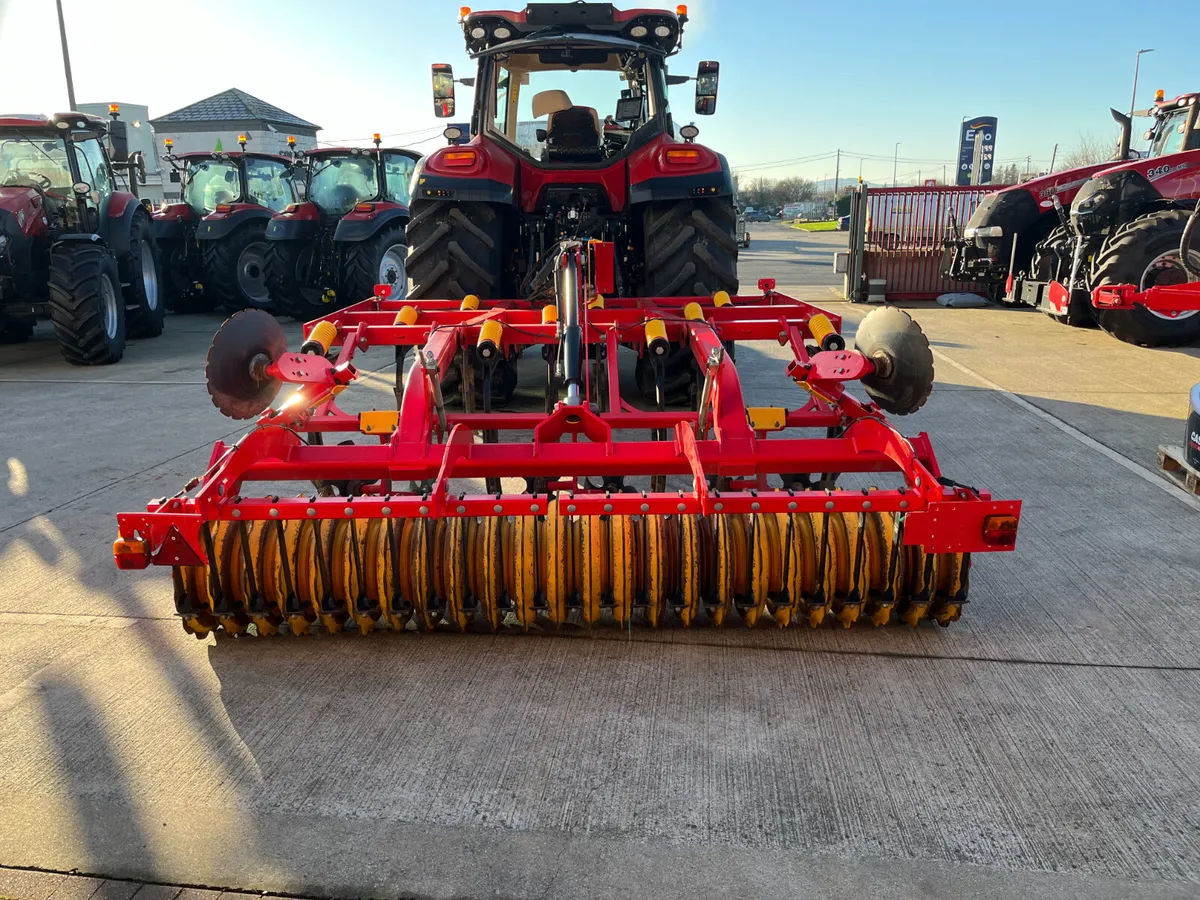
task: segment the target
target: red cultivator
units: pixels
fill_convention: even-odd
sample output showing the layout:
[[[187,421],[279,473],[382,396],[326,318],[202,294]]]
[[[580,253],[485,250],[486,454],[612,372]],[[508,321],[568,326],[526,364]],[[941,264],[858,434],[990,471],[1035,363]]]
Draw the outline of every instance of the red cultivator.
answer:
[[[874,310],[859,327],[854,349],[845,349],[839,318],[776,292],[772,280],[762,280],[760,296],[610,299],[611,244],[562,244],[545,302],[368,300],[306,327],[302,352],[288,352],[280,326],[267,314],[250,310],[230,318],[213,340],[207,371],[213,402],[230,417],[259,419],[236,445],[216,444],[208,469],[174,497],[153,501],[144,513],[121,513],[114,553],[119,567],[173,566],[176,606],[188,632],[274,633],[358,627],[365,635],[384,621],[393,629],[536,627],[570,622],[725,623],[735,612],[746,625],[835,618],[847,627],[857,620],[951,623],[966,602],[970,553],[1013,549],[1021,505],[943,479],[927,437],[904,438],[887,423],[880,409],[903,414],[920,408],[932,387],[932,356],[917,324],[897,309]],[[775,341],[793,352],[786,372],[808,395],[799,408],[747,408],[732,353],[734,341]],[[397,347],[398,371],[407,347],[420,349],[397,394],[397,411],[344,413],[336,399],[356,378],[355,353],[379,345]],[[489,407],[522,350],[535,347],[547,358],[546,412],[498,412]],[[652,410],[634,408],[619,390],[618,359],[621,346],[647,357],[661,402]],[[682,344],[698,366],[691,409],[669,409],[662,403],[665,360]],[[849,473],[877,473],[896,487],[838,488],[834,480]],[[307,496],[264,495],[252,482],[299,482]],[[862,403],[844,391],[848,381],[861,381],[873,403]],[[278,406],[270,408],[283,382],[297,386]],[[366,444],[333,445],[351,435],[367,436]],[[524,478],[523,490],[510,490],[501,479]]]

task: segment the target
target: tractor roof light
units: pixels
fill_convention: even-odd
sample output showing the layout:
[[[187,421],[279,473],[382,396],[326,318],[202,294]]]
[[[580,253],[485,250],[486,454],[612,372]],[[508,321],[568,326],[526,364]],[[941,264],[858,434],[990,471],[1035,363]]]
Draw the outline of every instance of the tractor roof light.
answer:
[[[460,21],[466,20],[471,14],[471,8],[466,6],[462,6],[459,10],[459,17]]]
[[[495,27],[492,33],[494,38],[498,40],[508,40],[512,35],[512,31],[506,24]]]
[[[1163,102],[1165,97],[1165,92],[1162,88],[1155,91],[1155,102]]]
[[[294,147],[296,143],[296,138],[292,135],[287,135],[287,143],[289,147]]]
[[[463,131],[459,126],[453,125],[448,125],[443,132],[443,137],[449,141],[457,141],[463,137]]]
[[[109,105],[109,112],[111,116],[116,117],[120,114],[119,104],[113,103]]]
[[[173,149],[174,144],[173,139],[169,138],[164,138],[164,146],[168,153]]]
[[[688,9],[687,5],[681,4],[676,6],[676,15],[679,17],[686,17],[688,14]]]
[[[373,143],[378,147],[380,146],[381,142],[381,133],[373,133],[372,138]]]

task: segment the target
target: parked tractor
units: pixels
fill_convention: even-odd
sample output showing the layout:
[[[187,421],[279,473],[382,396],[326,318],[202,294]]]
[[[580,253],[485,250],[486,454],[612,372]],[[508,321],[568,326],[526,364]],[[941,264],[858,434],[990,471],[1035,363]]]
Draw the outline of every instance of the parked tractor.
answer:
[[[164,311],[159,290],[159,267],[150,214],[132,191],[119,190],[115,172],[123,170],[134,192],[139,178],[144,181],[145,167],[141,153],[128,153],[125,127],[114,104],[110,119],[74,112],[53,115],[0,115],[0,342],[19,342],[29,339],[37,319],[50,318],[64,358],[77,365],[112,364],[122,359],[127,337],[155,337],[163,331]]]
[[[699,131],[693,123],[682,127],[676,140],[667,86],[685,84],[692,78],[667,74],[667,58],[679,50],[687,9],[619,11],[604,3],[533,3],[521,12],[464,10],[461,20],[467,50],[477,61],[476,77],[459,82],[474,87],[471,138],[467,143],[441,148],[421,161],[415,174],[409,237],[408,273],[410,298],[545,298],[554,294],[556,249],[563,240],[612,242],[617,248],[613,290],[618,297],[712,296],[718,292],[737,293],[738,232],[732,179],[726,157],[695,142]],[[694,395],[700,372],[686,349],[675,347],[665,362],[664,391],[673,400]],[[455,115],[455,79],[450,64],[433,65],[434,114],[445,119]],[[719,64],[701,61],[696,78],[695,112],[709,116],[716,110]],[[658,393],[651,359],[642,356],[638,365],[638,381],[647,400]]]
[[[1000,190],[984,198],[959,236],[947,242],[942,267],[946,277],[979,285],[993,301],[1036,306],[1043,304],[1041,294],[1033,282],[1045,281],[1050,247],[1060,242],[1066,233],[1065,221],[1077,193],[1091,176],[1110,167],[1141,158],[1130,150],[1132,119],[1116,110],[1109,110],[1120,127],[1117,150],[1109,161],[1057,172]],[[1134,114],[1153,117],[1152,126],[1144,136],[1151,144],[1146,156],[1153,158],[1181,149],[1179,128],[1187,114],[1174,105],[1163,101],[1159,90],[1154,109]],[[1071,316],[1089,320],[1088,304],[1085,297]]]
[[[422,155],[410,150],[380,147],[379,134],[374,135],[375,150],[360,148],[324,148],[307,152],[304,159],[307,188],[306,201],[288,204],[266,227],[268,288],[280,311],[301,320],[310,319],[373,295],[376,284],[390,284],[392,298],[404,298],[407,287],[405,230],[409,219],[409,180]]]
[[[1071,325],[1088,325],[1094,320],[1107,332],[1126,342],[1149,346],[1187,344],[1200,338],[1200,317],[1194,311],[1171,315],[1141,305],[1132,309],[1092,309],[1092,289],[1107,285],[1135,285],[1140,291],[1192,281],[1179,250],[1190,215],[1200,195],[1200,130],[1197,126],[1200,94],[1193,93],[1157,103],[1157,125],[1150,133],[1155,151],[1151,157],[1111,167],[1093,175],[1077,192],[1068,221],[1037,247],[1032,276],[1013,286],[1055,319]],[[1191,269],[1200,269],[1200,252],[1189,250]]]
[[[244,308],[270,308],[266,274],[266,229],[271,217],[299,199],[295,181],[295,157],[245,151],[246,137],[239,134],[240,152],[202,151],[174,154],[172,139],[165,140],[166,159],[172,167],[172,178],[181,184],[181,202],[163,205],[154,215],[154,233],[165,266],[164,297],[167,308],[175,312],[202,312],[221,307],[231,312]]]

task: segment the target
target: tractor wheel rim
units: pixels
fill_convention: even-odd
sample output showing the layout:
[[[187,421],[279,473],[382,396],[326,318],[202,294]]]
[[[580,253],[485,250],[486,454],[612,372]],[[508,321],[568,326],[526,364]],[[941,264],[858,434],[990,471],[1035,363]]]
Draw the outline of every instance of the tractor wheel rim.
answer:
[[[99,290],[103,314],[105,333],[110,340],[115,340],[117,335],[119,318],[123,313],[123,308],[118,302],[118,294],[113,284],[111,277],[107,275],[101,275]]]
[[[265,270],[265,253],[266,247],[264,243],[256,242],[245,247],[239,257],[237,271],[238,285],[244,296],[256,304],[264,304],[268,298]]]
[[[144,295],[147,308],[152,311],[157,310],[159,303],[159,293],[158,274],[152,249],[147,241],[141,241],[139,250],[141,275]]]
[[[407,281],[405,264],[407,247],[403,244],[396,244],[388,248],[383,254],[380,262],[379,273],[377,284],[392,284],[392,290],[388,299],[403,299],[407,292]]]
[[[1174,249],[1159,255],[1148,264],[1141,277],[1138,288],[1143,291],[1153,286],[1182,284],[1191,280],[1183,267],[1178,249]],[[1155,317],[1171,321],[1180,321],[1198,314],[1196,310],[1175,312],[1159,311],[1147,309]],[[1191,250],[1190,262],[1193,269],[1200,269],[1200,253]]]

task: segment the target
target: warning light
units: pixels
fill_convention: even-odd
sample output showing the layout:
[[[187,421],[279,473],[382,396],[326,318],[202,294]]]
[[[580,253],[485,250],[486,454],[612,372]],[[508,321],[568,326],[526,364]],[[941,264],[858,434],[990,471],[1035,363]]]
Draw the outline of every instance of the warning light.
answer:
[[[119,115],[119,105],[114,103],[109,105],[109,111],[110,115],[115,116]]]
[[[380,133],[373,133],[372,139],[375,144],[378,145],[381,143],[381,137]]]
[[[460,19],[466,19],[471,13],[471,8],[466,6],[461,7],[459,12],[460,16]]]
[[[1163,89],[1157,89],[1155,95],[1155,102],[1163,102],[1165,97],[1165,93]]]
[[[167,137],[164,141],[164,146],[169,153],[172,148],[174,144],[173,139]]]
[[[289,147],[294,147],[296,143],[296,138],[292,135],[288,135],[287,139],[287,143]]]
[[[247,136],[244,134],[239,134],[237,138],[239,144],[244,148],[247,141]]]
[[[676,15],[680,17],[686,17],[688,13],[688,6],[681,4],[676,7]]]

